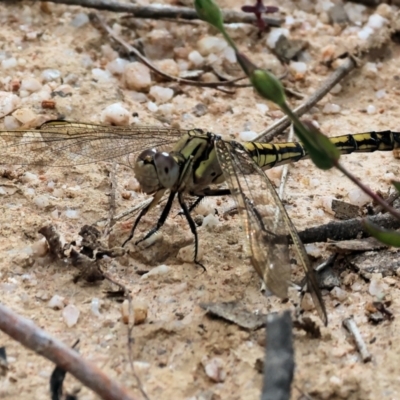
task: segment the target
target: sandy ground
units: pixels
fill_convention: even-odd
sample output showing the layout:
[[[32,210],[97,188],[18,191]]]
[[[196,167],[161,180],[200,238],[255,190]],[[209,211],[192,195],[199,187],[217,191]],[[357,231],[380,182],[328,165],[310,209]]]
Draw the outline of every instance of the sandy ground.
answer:
[[[223,198],[209,202],[209,207],[217,208],[219,222],[215,228],[198,228],[206,274],[194,265],[177,260],[178,249],[191,244],[191,236],[185,220],[176,215],[177,205],[155,245],[132,253],[106,265],[107,272],[130,288],[135,302],[148,309],[147,321],[133,329],[134,344],[132,349],[135,369],[150,399],[260,399],[262,376],[255,367],[257,359],[264,357],[265,331],[247,331],[225,321],[210,319],[198,303],[237,301],[250,312],[267,313],[289,307],[298,300],[293,292],[289,304],[282,305],[278,298],[264,296],[259,290],[258,279],[244,252],[239,218],[220,216],[232,203],[231,199]],[[0,293],[2,302],[67,344],[80,339],[80,353],[141,398],[128,360],[127,327],[121,320],[120,304],[104,295],[111,286],[106,283],[93,285],[71,282],[76,270],[44,259],[33,258],[28,252],[41,238],[38,229],[49,222],[69,241],[77,239],[80,227],[108,216],[109,209],[109,164],[101,163],[64,169],[6,167],[13,172],[0,178],[2,190],[0,209]],[[1,59],[17,58],[17,65],[9,69],[2,67],[0,79],[4,91],[10,91],[10,82],[29,77],[40,79],[43,69],[57,69],[61,75],[41,90],[56,91],[68,76],[71,96],[55,97],[56,110],[44,110],[41,106],[43,98],[34,93],[21,99],[19,107],[31,109],[36,115],[63,116],[70,120],[101,122],[103,109],[119,101],[142,124],[187,128],[198,127],[230,136],[246,130],[260,131],[282,116],[271,103],[266,113],[256,104],[267,104],[246,87],[229,95],[213,89],[184,86],[164,82],[157,84],[175,89],[172,112],[166,115],[149,111],[147,101],[141,104],[118,76],[97,80],[93,78],[92,68],[103,68],[110,60],[109,40],[89,23],[77,28],[70,23],[86,9],[50,4],[44,7],[28,2],[16,5],[0,4]],[[398,276],[374,277],[391,301],[390,308],[396,319],[375,325],[368,322],[364,306],[375,299],[369,294],[370,282],[346,268],[340,271],[340,287],[346,294],[339,300],[326,290],[324,296],[329,317],[329,327],[323,327],[313,309],[305,313],[321,326],[322,338],[312,339],[302,331],[294,330],[296,365],[292,398],[301,399],[303,391],[315,399],[396,399],[400,398],[400,384],[398,371],[400,294]],[[377,74],[362,68],[342,82],[342,90],[325,98],[310,114],[328,136],[374,130],[400,130],[400,112],[398,108],[400,47],[389,42],[385,57],[379,61]],[[299,230],[330,221],[334,218],[321,206],[334,197],[346,200],[353,187],[339,172],[320,172],[308,161],[302,161],[290,169],[285,195],[288,211]],[[292,15],[297,22],[289,27],[290,37],[310,41],[306,56],[308,69],[303,80],[290,75],[288,85],[307,96],[312,93],[331,71],[320,64],[323,54],[357,44],[357,34],[345,33],[337,26],[327,24],[325,12],[304,11],[287,0],[279,3],[283,15]],[[161,58],[177,58],[192,51],[201,37],[216,34],[205,25],[159,21],[123,19],[121,15],[105,12],[101,14],[110,25],[120,24],[125,39],[144,38],[151,52],[152,40],[167,47]],[[49,399],[48,382],[53,365],[0,333],[0,344],[6,346],[10,367],[7,377],[0,377],[0,397],[4,399]],[[343,163],[374,189],[386,193],[390,186],[389,179],[398,175],[399,165],[390,152],[344,156]],[[267,48],[265,37],[258,40],[256,28],[246,26],[230,30],[236,41],[259,64],[282,74],[283,68]],[[120,166],[117,170],[117,214],[144,200],[145,196],[130,190],[132,171]],[[372,361],[364,364],[342,324],[343,319],[353,315],[372,355]],[[66,327],[62,311],[49,308],[48,302],[54,295],[63,296],[65,304],[73,304],[81,311],[77,325]],[[205,372],[205,364],[218,358],[225,378],[215,383]],[[115,244],[128,234],[132,221],[117,223],[111,238]],[[156,221],[159,209],[143,219],[138,233],[145,233]],[[140,273],[162,264],[169,266],[167,272],[141,279]],[[338,104],[342,110],[334,115],[321,112],[326,103]],[[200,103],[207,104],[208,112],[197,117],[193,107]],[[96,398],[87,388],[81,388],[79,400]],[[68,390],[80,388],[80,384],[69,377],[66,386]],[[238,0],[221,2],[221,6],[241,7]],[[43,194],[50,204],[38,206],[37,197]],[[382,7],[379,11],[389,17],[395,10]],[[100,302],[100,314],[93,313],[91,305]],[[67,218],[67,210],[77,210],[77,218]],[[376,107],[376,114],[364,112],[370,104]],[[365,10],[362,15],[364,23],[373,10]],[[26,171],[36,175],[37,179],[24,176]],[[293,106],[300,104],[300,100],[290,99]]]

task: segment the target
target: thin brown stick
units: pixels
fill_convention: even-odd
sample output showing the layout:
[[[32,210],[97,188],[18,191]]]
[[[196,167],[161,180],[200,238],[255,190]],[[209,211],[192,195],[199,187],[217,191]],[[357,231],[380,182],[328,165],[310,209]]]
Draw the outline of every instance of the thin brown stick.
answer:
[[[196,12],[193,8],[184,7],[162,6],[164,7],[149,6],[145,6],[129,3],[121,3],[109,0],[49,0],[50,2],[58,4],[75,5],[87,8],[91,8],[101,10],[106,10],[116,12],[123,12],[133,14],[135,18],[154,19],[160,19],[169,18],[173,19],[198,20],[198,16]],[[246,23],[253,24],[257,21],[255,15],[231,10],[224,10],[223,15],[225,24],[234,23]],[[263,17],[264,22],[268,25],[274,27],[278,27],[282,24],[280,19]],[[38,0],[41,1],[48,1],[48,0]]]
[[[90,17],[91,21],[99,28],[103,30],[114,40],[126,49],[130,53],[134,54],[138,59],[150,69],[154,72],[166,79],[170,81],[174,81],[180,84],[185,84],[194,86],[205,87],[210,87],[218,89],[218,87],[223,86],[235,87],[234,83],[241,80],[245,77],[236,78],[229,81],[215,82],[203,82],[197,81],[181,78],[167,74],[160,70],[148,59],[141,54],[136,48],[132,46],[122,38],[117,35],[97,14],[91,12]]]
[[[353,58],[348,57],[326,80],[305,102],[292,111],[299,117],[302,116],[318,103],[330,90],[354,69],[355,69],[357,65]],[[263,141],[267,142],[271,141],[274,137],[283,132],[286,128],[290,126],[291,122],[289,117],[285,116],[259,134],[254,141]]]
[[[135,400],[133,396],[127,393],[126,389],[111,379],[106,375],[96,366],[83,358],[75,351],[36,326],[33,322],[17,314],[0,303],[0,329],[12,338],[32,350],[48,359],[72,375],[82,383],[93,391],[103,399],[112,400]]]
[[[372,360],[372,357],[368,350],[359,330],[355,321],[351,316],[350,318],[348,318],[343,321],[343,325],[350,333],[354,339],[356,345],[359,352],[361,356],[361,358],[364,363],[368,362]]]

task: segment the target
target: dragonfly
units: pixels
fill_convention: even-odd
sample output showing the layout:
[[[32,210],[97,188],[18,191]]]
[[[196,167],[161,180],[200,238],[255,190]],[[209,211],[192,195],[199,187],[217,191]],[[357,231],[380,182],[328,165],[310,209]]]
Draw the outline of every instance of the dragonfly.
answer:
[[[210,196],[232,195],[235,200],[242,225],[246,234],[247,250],[255,270],[271,292],[282,298],[286,298],[291,274],[288,246],[290,241],[307,278],[307,287],[311,294],[317,311],[323,322],[327,324],[327,314],[314,271],[294,226],[272,184],[263,170],[307,158],[307,151],[300,142],[292,142],[275,144],[251,142],[240,143],[200,129],[187,130],[146,126],[107,126],[88,123],[61,121],[47,121],[37,129],[9,131],[0,131],[0,164],[27,165],[45,167],[66,167],[112,160],[132,168],[143,191],[153,196],[151,201],[139,213],[123,246],[131,240],[141,218],[167,195],[167,201],[155,225],[138,243],[145,240],[161,229],[169,214],[176,197],[194,236],[194,260],[198,265],[198,234],[191,213],[203,198]],[[330,139],[342,153],[388,151],[400,147],[400,133],[388,131],[370,132],[338,136]],[[196,199],[189,207],[187,202],[189,196]],[[220,188],[225,181],[228,188]]]

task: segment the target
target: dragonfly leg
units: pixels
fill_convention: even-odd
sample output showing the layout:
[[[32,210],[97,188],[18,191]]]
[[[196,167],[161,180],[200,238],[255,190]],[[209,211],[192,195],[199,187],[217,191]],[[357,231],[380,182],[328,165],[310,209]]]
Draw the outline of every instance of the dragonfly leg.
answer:
[[[135,221],[128,238],[123,242],[122,247],[126,247],[124,246],[133,238],[134,234],[135,231],[141,219],[148,211],[150,207],[151,203],[149,205],[142,209]]]
[[[176,195],[176,192],[172,191],[171,192],[168,199],[166,204],[157,222],[156,226],[149,231],[143,238],[139,240],[135,243],[136,245],[142,242],[147,239],[154,234],[162,227],[166,220],[170,212],[172,205],[174,199]],[[135,224],[134,226],[135,228],[137,224],[135,220]],[[143,215],[139,215],[138,220],[141,216]]]
[[[189,225],[191,231],[194,237],[194,242],[195,246],[194,250],[194,263],[199,266],[205,271],[206,271],[206,269],[203,264],[202,264],[197,260],[198,252],[198,236],[196,226],[190,214],[189,208],[187,206],[182,197],[182,193],[178,193],[178,199],[179,203],[182,208],[183,213]]]

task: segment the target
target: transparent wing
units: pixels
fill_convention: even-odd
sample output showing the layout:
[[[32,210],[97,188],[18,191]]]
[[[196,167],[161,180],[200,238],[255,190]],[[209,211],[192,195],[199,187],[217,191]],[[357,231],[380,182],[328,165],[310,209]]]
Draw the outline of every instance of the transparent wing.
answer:
[[[187,131],[176,129],[165,129],[157,127],[127,126],[119,127],[61,121],[51,121],[44,124],[38,129],[15,131],[0,131],[0,164],[30,165],[43,166],[65,167],[115,159],[121,163],[132,166],[136,159],[137,154],[148,148],[166,148],[174,143]]]
[[[278,296],[283,298],[287,296],[287,290],[290,279],[291,271],[289,257],[288,238],[291,237],[298,259],[302,265],[308,279],[309,288],[317,310],[323,322],[327,324],[327,316],[325,308],[315,275],[303,245],[298,236],[297,232],[275,190],[268,178],[259,166],[254,162],[240,143],[233,141],[228,142],[217,138],[216,143],[217,155],[229,187],[238,207],[239,214],[241,215],[249,243],[252,263],[257,272],[272,292]]]

